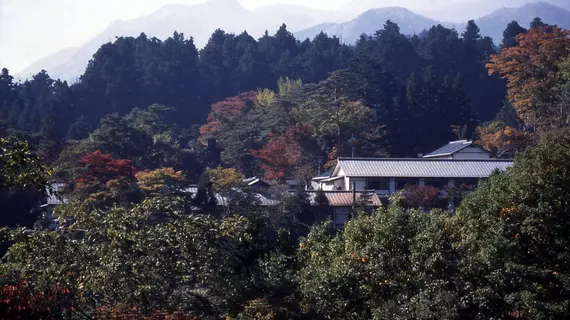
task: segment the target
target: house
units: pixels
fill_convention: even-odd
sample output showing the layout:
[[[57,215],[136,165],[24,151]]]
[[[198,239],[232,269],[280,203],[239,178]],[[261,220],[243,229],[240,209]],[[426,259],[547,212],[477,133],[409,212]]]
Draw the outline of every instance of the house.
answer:
[[[39,206],[45,214],[50,217],[53,215],[54,208],[60,205],[65,204],[69,201],[67,199],[61,196],[61,193],[65,187],[65,184],[61,183],[55,183],[51,185],[51,190],[47,190],[45,201]]]
[[[378,208],[382,206],[382,203],[379,197],[375,192],[371,191],[331,191],[323,193],[327,198],[330,207],[332,207],[332,222],[337,227],[343,226],[351,217],[354,212],[354,205],[365,198],[367,202],[366,207],[370,209]],[[316,191],[308,191],[309,197],[314,205],[315,203]]]
[[[311,179],[308,189],[312,190],[316,190],[320,189],[320,182],[327,179],[331,176],[333,169],[329,169],[331,170],[326,171]]]
[[[67,198],[63,197],[61,194],[65,187],[65,184],[61,183],[55,183],[51,185],[51,190],[48,189],[46,194],[45,201],[39,206],[42,212],[43,218],[46,223],[49,230],[56,230],[59,226],[58,222],[54,215],[56,207],[68,203]],[[73,219],[67,217],[66,221],[69,225]]]
[[[244,184],[248,187],[254,192],[265,192],[269,190],[270,186],[271,185],[260,178],[256,177],[250,177],[252,178],[247,178],[243,180]]]
[[[459,140],[450,142],[446,145],[422,157],[424,158],[433,159],[449,159],[458,160],[462,159],[477,160],[487,160],[491,159],[490,154],[481,147],[474,144],[473,141],[467,140]]]
[[[474,145],[470,140],[453,141],[421,158],[339,158],[336,165],[329,177],[318,177],[313,179],[319,189],[326,191],[374,190],[379,196],[385,198],[394,193],[403,190],[409,186],[431,186],[442,189],[448,186],[467,184],[468,185],[476,185],[480,179],[486,179],[496,170],[505,170],[512,165],[512,160],[494,160],[482,149]]]

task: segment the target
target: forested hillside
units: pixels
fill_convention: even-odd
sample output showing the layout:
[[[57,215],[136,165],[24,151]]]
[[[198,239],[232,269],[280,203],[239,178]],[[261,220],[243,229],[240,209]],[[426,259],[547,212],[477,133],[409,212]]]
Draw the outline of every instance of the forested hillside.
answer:
[[[191,39],[176,33],[165,41],[145,37],[122,38],[99,49],[78,83],[70,85],[41,72],[25,83],[16,83],[5,68],[0,75],[1,126],[0,138],[0,315],[8,319],[445,319],[568,319],[570,314],[570,76],[570,32],[536,18],[527,29],[514,21],[505,26],[503,43],[494,45],[471,20],[461,33],[438,25],[414,37],[404,36],[390,20],[372,36],[363,35],[355,46],[346,46],[322,33],[311,41],[298,41],[283,26],[277,33],[256,40],[244,33],[236,36],[217,29],[204,49],[198,52]],[[464,188],[453,180],[440,187],[413,184],[384,198],[361,190],[339,191],[307,190],[303,181],[330,167],[341,156],[369,156],[416,157],[455,138],[474,138],[477,144],[509,165]],[[491,163],[496,160],[414,160],[423,163]],[[423,205],[436,199],[459,206],[445,210]],[[329,195],[349,198],[348,202],[329,202]],[[348,216],[338,224],[330,219],[342,214]],[[295,191],[288,184],[291,179],[299,182]]]
[[[103,46],[98,50],[78,83],[72,85],[50,78],[46,72],[40,72],[30,80],[22,83],[14,83],[7,69],[2,72],[1,118],[5,127],[39,134],[43,124],[55,123],[58,138],[66,139],[69,128],[80,121],[95,128],[101,118],[110,113],[126,114],[135,107],[144,108],[155,103],[175,108],[175,122],[184,127],[205,122],[211,104],[244,92],[266,88],[275,90],[279,78],[299,79],[305,84],[316,83],[327,78],[331,72],[349,68],[362,70],[373,67],[376,73],[391,79],[387,85],[376,87],[372,78],[370,84],[378,92],[396,102],[408,83],[424,78],[424,74],[433,73],[432,86],[446,82],[450,85],[457,78],[464,88],[476,120],[490,120],[500,108],[504,95],[504,84],[496,78],[487,76],[484,65],[494,48],[489,39],[480,37],[477,27],[471,22],[462,34],[438,25],[431,28],[424,37],[408,38],[399,32],[397,25],[388,22],[383,30],[379,30],[375,35],[363,37],[355,46],[342,45],[339,39],[320,34],[311,41],[297,41],[284,25],[275,35],[266,35],[257,40],[245,33],[237,35],[225,33],[222,29],[215,31],[204,49],[197,51],[192,39],[176,33],[164,41],[142,35],[136,38],[120,38]],[[384,105],[367,105],[374,108],[392,108]],[[352,98],[365,101],[363,95]],[[461,126],[468,123],[454,123]],[[353,91],[358,89],[346,87]]]

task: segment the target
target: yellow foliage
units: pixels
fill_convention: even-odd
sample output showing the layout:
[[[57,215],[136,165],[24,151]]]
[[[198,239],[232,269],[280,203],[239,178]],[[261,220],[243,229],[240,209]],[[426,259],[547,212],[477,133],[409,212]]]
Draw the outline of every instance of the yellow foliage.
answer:
[[[185,181],[185,177],[181,171],[176,171],[172,168],[160,168],[158,169],[141,171],[135,174],[137,180],[137,184],[139,188],[145,192],[150,193],[156,193],[164,191],[168,191],[181,185]]]
[[[258,107],[259,106],[265,107],[269,107],[275,102],[276,98],[276,94],[272,91],[268,89],[258,91],[256,98]]]
[[[211,181],[213,185],[214,192],[221,193],[229,193],[232,188],[241,186],[243,183],[243,177],[236,169],[232,168],[227,168],[219,167],[215,169],[208,169],[208,173]]]
[[[524,132],[508,126],[505,126],[500,123],[495,122],[487,125],[478,127],[476,131],[478,138],[479,139],[475,142],[480,145],[485,149],[498,157],[502,157],[506,155],[513,156],[514,153],[527,145],[531,138],[531,136],[528,132]]]

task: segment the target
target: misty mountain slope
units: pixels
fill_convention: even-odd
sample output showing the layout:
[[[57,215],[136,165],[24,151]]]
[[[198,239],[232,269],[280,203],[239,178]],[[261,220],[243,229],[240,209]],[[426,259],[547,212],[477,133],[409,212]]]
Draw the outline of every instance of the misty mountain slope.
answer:
[[[326,33],[330,36],[334,35],[340,38],[346,43],[354,43],[363,33],[372,34],[376,31],[383,28],[383,26],[388,19],[396,23],[400,26],[402,34],[409,34],[420,33],[422,30],[427,29],[434,25],[440,24],[440,22],[415,13],[405,8],[399,7],[384,8],[368,10],[351,21],[335,24],[324,24],[306,29],[295,33],[295,36],[301,39],[308,38],[312,38],[322,31]]]
[[[334,24],[322,24],[294,33],[300,38],[312,38],[321,31],[339,37],[346,43],[354,43],[362,33],[371,34],[382,28],[386,20],[391,20],[399,25],[403,34],[409,35],[420,32],[424,29],[428,29],[439,22],[413,12],[404,8],[392,7],[393,8],[374,9],[367,11],[353,20],[344,23]],[[502,34],[508,23],[514,20],[518,22],[521,26],[528,27],[531,21],[538,16],[546,23],[555,24],[563,28],[570,29],[570,11],[545,2],[528,3],[518,8],[505,8],[497,10],[488,15],[476,20],[483,36],[490,36],[497,45],[502,41]],[[467,22],[461,23],[440,23],[447,27],[451,27],[462,32]]]
[[[522,27],[528,28],[531,21],[536,17],[540,17],[544,23],[553,24],[566,29],[570,29],[570,11],[545,2],[538,2],[524,5],[518,8],[508,8],[500,9],[488,15],[476,20],[476,22],[480,28],[483,35],[487,35],[493,38],[495,44],[499,44],[502,40],[502,33],[508,23],[514,20],[518,22]]]
[[[25,78],[30,77],[43,69],[47,67],[59,65],[60,61],[67,61],[72,60],[79,50],[79,48],[75,47],[69,47],[58,51],[39,60],[30,65],[23,70],[19,72],[16,78],[21,80],[25,80]]]
[[[38,61],[17,76],[24,78],[43,69],[47,70],[51,77],[70,81],[79,77],[84,71],[89,61],[100,46],[121,36],[137,36],[144,32],[147,36],[164,39],[172,35],[174,31],[184,33],[186,37],[193,37],[197,47],[204,47],[212,33],[218,28],[228,32],[239,33],[246,31],[254,37],[260,37],[265,30],[274,33],[282,23],[286,23],[289,30],[297,30],[323,22],[326,18],[340,20],[347,19],[345,14],[334,14],[293,6],[272,6],[255,10],[249,10],[245,8],[236,0],[211,0],[206,2],[194,5],[170,4],[146,16],[126,21],[116,21],[95,37],[89,40],[71,55],[51,55]],[[36,71],[31,70],[32,66]]]
[[[350,0],[340,9],[348,12],[361,13],[370,9],[392,6],[400,6],[437,20],[446,21],[460,22],[485,16],[491,12],[504,8],[515,8],[537,1],[535,0]],[[545,2],[570,10],[570,0],[544,0]]]
[[[254,9],[253,12],[259,16],[263,15],[267,19],[275,21],[286,21],[291,30],[299,30],[308,28],[324,22],[327,23],[336,23],[346,21],[356,16],[356,14],[342,11],[322,10],[318,10],[294,5],[282,4],[275,4]]]

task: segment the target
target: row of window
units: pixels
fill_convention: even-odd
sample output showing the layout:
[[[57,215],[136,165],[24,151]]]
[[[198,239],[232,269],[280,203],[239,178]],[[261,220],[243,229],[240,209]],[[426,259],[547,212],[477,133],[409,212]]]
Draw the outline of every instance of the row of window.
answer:
[[[365,181],[366,190],[390,190],[390,178],[372,178]],[[425,178],[424,181],[424,185],[431,186],[441,189],[449,185],[449,179],[445,178]],[[415,186],[419,184],[419,179],[413,178],[397,178],[395,182],[396,182],[396,190],[402,190],[409,186]],[[474,178],[466,178],[462,179],[454,179],[454,185],[477,185],[479,180],[480,179]]]

